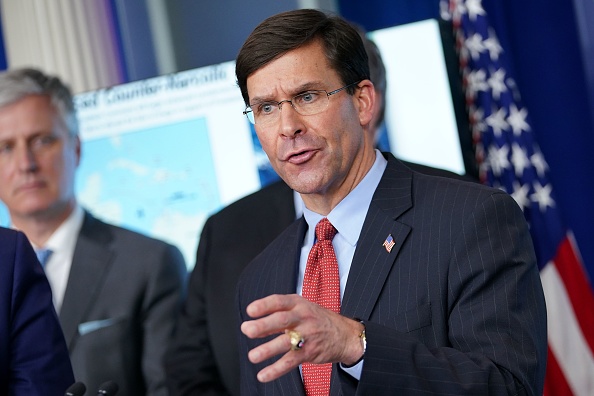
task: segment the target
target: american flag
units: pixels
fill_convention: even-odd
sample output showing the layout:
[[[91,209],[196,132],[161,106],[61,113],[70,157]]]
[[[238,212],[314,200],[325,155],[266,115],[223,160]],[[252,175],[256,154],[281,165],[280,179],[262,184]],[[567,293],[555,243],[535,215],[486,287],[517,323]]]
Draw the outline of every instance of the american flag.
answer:
[[[382,245],[383,245],[388,253],[390,253],[392,249],[395,244],[395,242],[391,234],[390,234],[383,243]]]
[[[548,178],[548,166],[535,140],[527,110],[523,105],[516,85],[510,73],[508,60],[495,32],[489,25],[487,16],[480,0],[442,0],[440,4],[443,17],[451,20],[453,24],[476,155],[481,181],[508,192],[522,209],[529,224],[535,248],[547,305],[548,325],[548,358],[544,394],[549,396],[564,395],[594,395],[594,292],[582,263],[578,248],[571,231],[563,225],[552,186]]]

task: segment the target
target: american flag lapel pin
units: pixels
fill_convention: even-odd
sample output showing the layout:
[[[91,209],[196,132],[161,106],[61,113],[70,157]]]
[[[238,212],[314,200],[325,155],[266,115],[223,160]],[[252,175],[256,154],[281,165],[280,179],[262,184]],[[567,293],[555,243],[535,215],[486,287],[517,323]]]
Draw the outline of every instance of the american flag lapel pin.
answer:
[[[391,234],[389,234],[385,241],[384,241],[382,245],[383,245],[388,253],[390,253],[395,244],[394,238],[393,238]]]

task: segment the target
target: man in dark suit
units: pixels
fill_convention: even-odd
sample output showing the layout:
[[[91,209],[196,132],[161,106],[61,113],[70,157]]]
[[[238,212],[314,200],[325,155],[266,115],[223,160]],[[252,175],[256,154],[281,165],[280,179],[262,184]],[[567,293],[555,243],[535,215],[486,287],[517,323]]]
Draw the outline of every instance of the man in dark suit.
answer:
[[[36,249],[48,248],[52,251],[44,268],[52,290],[54,302],[67,343],[76,379],[85,383],[93,393],[102,382],[112,380],[118,383],[121,395],[165,395],[166,391],[162,360],[182,298],[185,267],[180,251],[171,245],[100,221],[78,205],[74,193],[74,176],[80,157],[80,144],[71,93],[59,79],[32,69],[20,69],[0,73],[0,198],[8,208],[13,227],[23,231]]]
[[[209,218],[204,225],[201,235],[195,265],[189,280],[187,297],[176,330],[174,338],[166,355],[165,365],[170,393],[177,396],[204,395],[240,395],[237,331],[237,310],[234,302],[236,285],[240,274],[250,261],[254,258],[287,227],[302,214],[302,200],[282,179],[231,204]],[[379,102],[374,111],[373,126],[369,131],[374,141],[384,122],[386,85],[386,71],[378,48],[373,41],[366,38],[365,32],[359,30],[369,58],[370,73]],[[406,162],[407,167],[422,173],[468,180],[473,179],[447,171],[413,163]],[[232,248],[228,242],[233,239]]]
[[[368,132],[376,103],[364,48],[357,32],[344,20],[313,10],[296,10],[274,16],[261,23],[246,40],[237,58],[236,72],[249,120],[254,123],[258,137],[276,172],[304,199],[304,217],[290,226],[243,271],[238,284],[238,307],[241,322],[240,361],[242,394],[300,395],[309,393],[312,386],[324,394],[532,394],[542,394],[546,356],[546,315],[544,298],[527,225],[517,204],[506,193],[473,183],[424,175],[410,170],[391,155],[378,153]],[[315,229],[329,226],[336,234],[330,242]],[[312,253],[323,251],[321,262]],[[317,283],[308,279],[317,273]]]
[[[63,335],[53,306],[50,286],[28,240],[21,232],[0,228],[0,395],[29,395],[33,396],[62,395],[74,381],[71,365]]]

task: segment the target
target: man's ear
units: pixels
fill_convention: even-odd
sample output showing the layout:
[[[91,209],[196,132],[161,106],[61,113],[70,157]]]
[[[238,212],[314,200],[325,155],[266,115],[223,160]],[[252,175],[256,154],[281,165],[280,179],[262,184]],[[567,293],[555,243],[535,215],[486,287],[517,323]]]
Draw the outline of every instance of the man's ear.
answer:
[[[362,126],[368,125],[372,122],[374,114],[374,109],[377,104],[376,101],[376,92],[373,83],[369,80],[362,80],[358,85],[359,88],[355,91],[354,95],[357,100],[358,105],[359,115],[360,122]]]
[[[76,163],[76,167],[78,167],[80,163],[81,153],[81,143],[79,135],[77,135],[73,137],[74,141],[75,149]]]

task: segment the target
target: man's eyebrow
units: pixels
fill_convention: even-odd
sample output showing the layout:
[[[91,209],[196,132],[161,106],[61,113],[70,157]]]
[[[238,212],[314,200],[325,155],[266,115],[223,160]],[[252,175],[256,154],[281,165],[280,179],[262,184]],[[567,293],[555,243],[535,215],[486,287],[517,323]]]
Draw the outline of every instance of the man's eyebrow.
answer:
[[[307,82],[302,84],[291,91],[289,99],[304,92],[314,90],[321,90],[322,83],[319,81],[313,81]],[[274,103],[278,103],[278,101],[270,95],[266,96],[258,96],[251,98],[250,102],[250,106],[259,104],[272,102]]]

